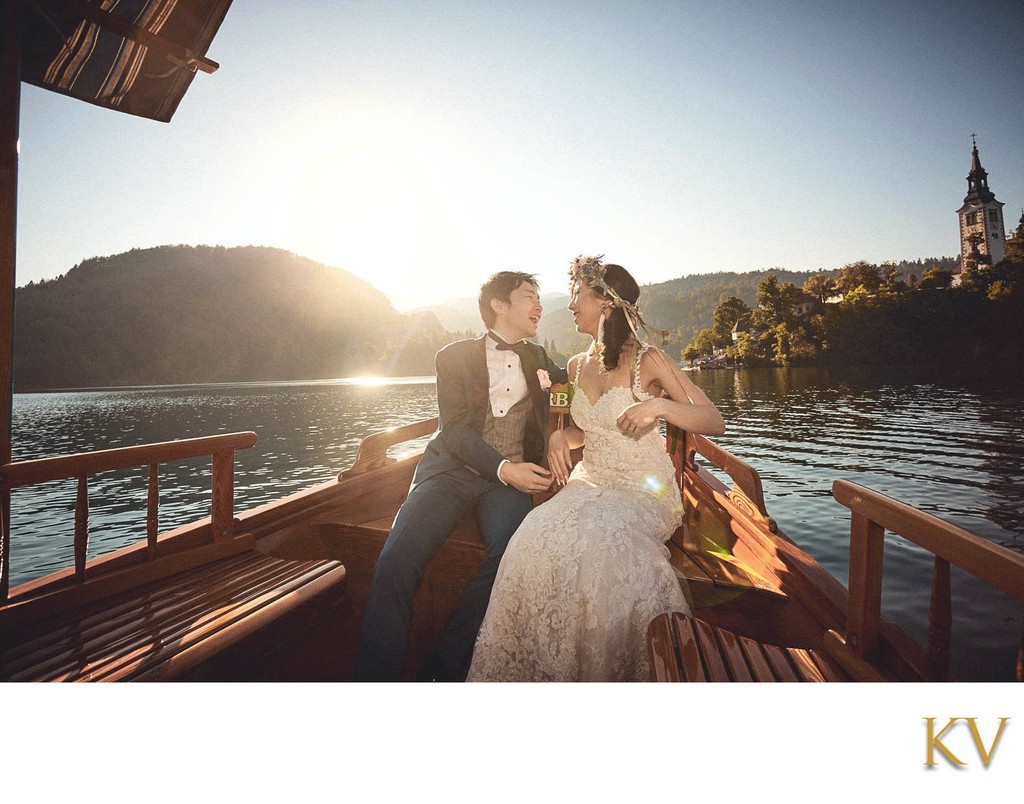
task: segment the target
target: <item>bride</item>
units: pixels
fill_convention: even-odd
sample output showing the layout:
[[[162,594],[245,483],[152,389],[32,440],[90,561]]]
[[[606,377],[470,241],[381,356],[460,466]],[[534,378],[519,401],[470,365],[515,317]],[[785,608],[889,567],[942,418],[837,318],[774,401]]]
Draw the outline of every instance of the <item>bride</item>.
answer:
[[[658,427],[661,418],[692,433],[719,434],[725,431],[722,417],[707,397],[661,350],[643,342],[638,331],[649,329],[636,308],[640,288],[625,268],[582,255],[572,262],[570,304],[577,330],[594,338],[589,350],[570,359],[568,369],[573,388],[570,410],[574,424],[549,436],[549,467],[563,490],[528,515],[512,538],[500,566],[485,618],[477,639],[467,681],[603,681],[647,679],[646,631],[649,621],[664,611],[688,609],[680,584],[668,560],[666,542],[682,521],[682,507],[673,467]],[[583,459],[570,473],[570,449],[584,446]]]

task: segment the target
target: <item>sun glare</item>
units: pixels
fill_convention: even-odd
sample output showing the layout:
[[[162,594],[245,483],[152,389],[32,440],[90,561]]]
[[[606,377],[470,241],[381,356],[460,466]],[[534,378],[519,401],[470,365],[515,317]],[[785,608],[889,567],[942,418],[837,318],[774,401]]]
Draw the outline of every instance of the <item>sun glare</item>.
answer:
[[[387,292],[423,275],[424,264],[444,264],[452,238],[439,185],[443,172],[429,162],[429,153],[394,140],[362,136],[314,145],[302,158],[304,165],[293,186],[292,217],[297,250],[329,264],[354,270]]]
[[[350,248],[378,249],[392,237],[397,226],[414,236],[420,234],[424,226],[424,203],[429,192],[429,186],[417,164],[409,155],[387,145],[363,140],[343,142],[332,148],[310,155],[306,172],[296,187],[295,207],[301,223],[306,223],[306,236],[320,249],[339,254]]]
[[[266,225],[281,226],[280,244],[303,256],[352,271],[386,294],[399,309],[410,309],[472,292],[488,272],[525,264],[525,255],[547,247],[554,231],[560,232],[573,221],[549,192],[527,179],[535,173],[507,156],[497,159],[481,144],[463,139],[461,133],[421,118],[401,119],[368,115],[368,122],[310,117],[298,128],[304,133],[289,148],[266,148],[276,182],[273,207],[284,214]],[[531,248],[524,250],[523,232],[530,232]]]

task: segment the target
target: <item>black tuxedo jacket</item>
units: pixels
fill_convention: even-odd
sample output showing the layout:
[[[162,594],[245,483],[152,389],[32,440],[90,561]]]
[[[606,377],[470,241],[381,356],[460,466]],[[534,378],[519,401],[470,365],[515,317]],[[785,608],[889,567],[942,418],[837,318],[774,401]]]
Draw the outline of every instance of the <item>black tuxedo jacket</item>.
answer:
[[[482,439],[481,435],[490,401],[485,337],[454,342],[440,350],[435,357],[440,428],[428,444],[414,474],[413,486],[434,475],[467,465],[484,478],[498,482],[497,470],[504,457]],[[567,382],[566,370],[555,365],[541,346],[529,342],[527,349],[519,355],[535,413],[528,421],[524,438],[524,461],[540,464],[545,456],[549,406],[549,393],[541,388],[537,372],[540,368],[547,371],[553,384]]]

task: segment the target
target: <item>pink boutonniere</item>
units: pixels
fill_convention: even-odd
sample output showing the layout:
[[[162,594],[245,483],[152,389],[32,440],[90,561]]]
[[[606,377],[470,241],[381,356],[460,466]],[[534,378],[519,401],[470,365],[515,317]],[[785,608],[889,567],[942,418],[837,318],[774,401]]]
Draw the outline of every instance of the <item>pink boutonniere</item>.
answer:
[[[537,376],[542,390],[547,391],[551,388],[552,384],[550,377],[547,371],[543,369],[537,369]]]

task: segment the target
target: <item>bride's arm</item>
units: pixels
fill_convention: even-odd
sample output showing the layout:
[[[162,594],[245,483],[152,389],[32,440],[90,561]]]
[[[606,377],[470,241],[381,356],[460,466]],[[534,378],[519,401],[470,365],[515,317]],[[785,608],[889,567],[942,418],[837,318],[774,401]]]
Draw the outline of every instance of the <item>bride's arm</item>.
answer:
[[[641,380],[647,375],[646,387],[652,392],[660,389],[662,396],[632,405],[624,410],[617,422],[623,432],[639,436],[656,426],[658,419],[663,419],[686,431],[709,435],[719,435],[725,432],[725,423],[720,413],[704,392],[689,379],[682,370],[659,349],[653,347],[642,357],[641,370]]]
[[[569,425],[551,433],[548,440],[548,466],[557,482],[562,486],[566,483],[572,468],[571,450],[583,446],[583,433],[576,425]]]

